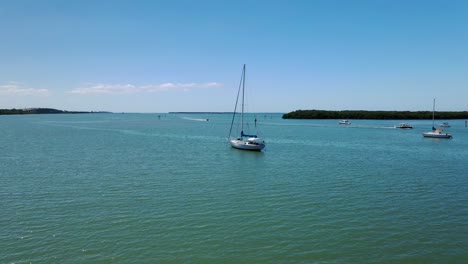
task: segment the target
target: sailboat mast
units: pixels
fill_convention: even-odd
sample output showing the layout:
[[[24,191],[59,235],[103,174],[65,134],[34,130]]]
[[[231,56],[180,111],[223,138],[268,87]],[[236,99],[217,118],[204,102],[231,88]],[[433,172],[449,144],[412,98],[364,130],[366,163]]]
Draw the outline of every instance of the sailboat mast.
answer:
[[[241,76],[240,80],[237,94],[236,101],[235,105],[231,122],[231,125],[229,134],[228,139],[230,139],[232,133],[232,129],[234,124],[234,121],[236,116],[238,103],[240,92],[244,77],[244,69],[241,75]],[[245,68],[245,65],[244,66]]]
[[[245,86],[245,69],[246,67],[244,63],[243,70],[243,76],[242,93],[242,101],[241,124],[241,133],[243,133],[244,119],[244,100],[245,94],[244,96]]]
[[[435,113],[434,115],[435,111],[435,97],[433,100],[433,119],[432,117],[433,121],[433,129],[434,127],[434,123]]]

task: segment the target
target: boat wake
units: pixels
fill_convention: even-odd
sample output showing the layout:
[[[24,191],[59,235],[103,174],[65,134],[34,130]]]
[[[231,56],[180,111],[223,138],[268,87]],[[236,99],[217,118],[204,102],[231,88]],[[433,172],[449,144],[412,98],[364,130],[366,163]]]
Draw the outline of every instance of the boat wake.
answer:
[[[83,130],[88,130],[105,131],[119,133],[136,136],[156,137],[160,137],[176,139],[201,140],[212,142],[222,142],[224,138],[219,136],[196,135],[174,134],[152,133],[143,132],[135,130],[123,129],[117,129],[103,128],[84,126],[69,125],[61,124],[47,124],[50,126],[63,127],[76,129]]]
[[[207,118],[194,118],[184,117],[180,117],[183,119],[193,121],[206,122],[210,120]]]

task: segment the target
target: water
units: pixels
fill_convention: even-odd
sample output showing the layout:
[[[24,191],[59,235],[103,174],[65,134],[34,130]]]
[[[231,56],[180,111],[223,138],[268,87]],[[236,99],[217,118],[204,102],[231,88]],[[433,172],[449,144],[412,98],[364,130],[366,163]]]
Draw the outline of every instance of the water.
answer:
[[[226,141],[231,116],[222,114],[78,114],[61,115],[0,116],[0,213],[0,263],[329,263],[466,263],[468,259],[468,129],[464,127],[464,120],[451,120],[452,128],[446,130],[455,135],[452,140],[423,138],[421,133],[431,128],[431,120],[407,121],[416,128],[410,130],[393,129],[401,121],[352,120],[352,126],[339,126],[337,120],[282,120],[279,114],[258,115],[261,136],[267,141],[266,152],[249,152],[232,149]]]

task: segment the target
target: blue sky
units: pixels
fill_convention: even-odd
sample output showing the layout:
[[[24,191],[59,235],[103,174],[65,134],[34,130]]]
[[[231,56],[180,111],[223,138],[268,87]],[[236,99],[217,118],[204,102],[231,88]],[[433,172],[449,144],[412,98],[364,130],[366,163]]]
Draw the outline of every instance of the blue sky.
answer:
[[[433,97],[437,100],[437,111],[468,111],[468,1],[379,1],[333,1],[134,1],[14,1],[0,0],[0,108],[50,107],[67,110],[111,111],[120,112],[219,111],[232,111],[243,64],[247,65],[248,110],[256,112],[287,112],[299,109],[347,110],[431,110]]]

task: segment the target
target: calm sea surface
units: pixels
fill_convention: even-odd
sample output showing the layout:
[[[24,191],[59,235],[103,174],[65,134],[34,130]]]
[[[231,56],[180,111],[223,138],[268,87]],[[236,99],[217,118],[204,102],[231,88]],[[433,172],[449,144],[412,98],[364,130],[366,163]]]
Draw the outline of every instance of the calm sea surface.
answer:
[[[430,263],[468,263],[468,131],[463,120],[451,120],[452,127],[446,130],[454,135],[452,140],[423,138],[421,132],[431,130],[432,120],[410,120],[414,130],[402,130],[391,128],[401,121],[351,120],[351,126],[339,126],[337,120],[282,120],[279,114],[258,114],[261,135],[267,142],[266,151],[257,153],[232,149],[226,141],[231,116],[226,114],[161,114],[160,120],[157,114],[79,114],[75,115],[46,115],[0,116],[0,263]]]

